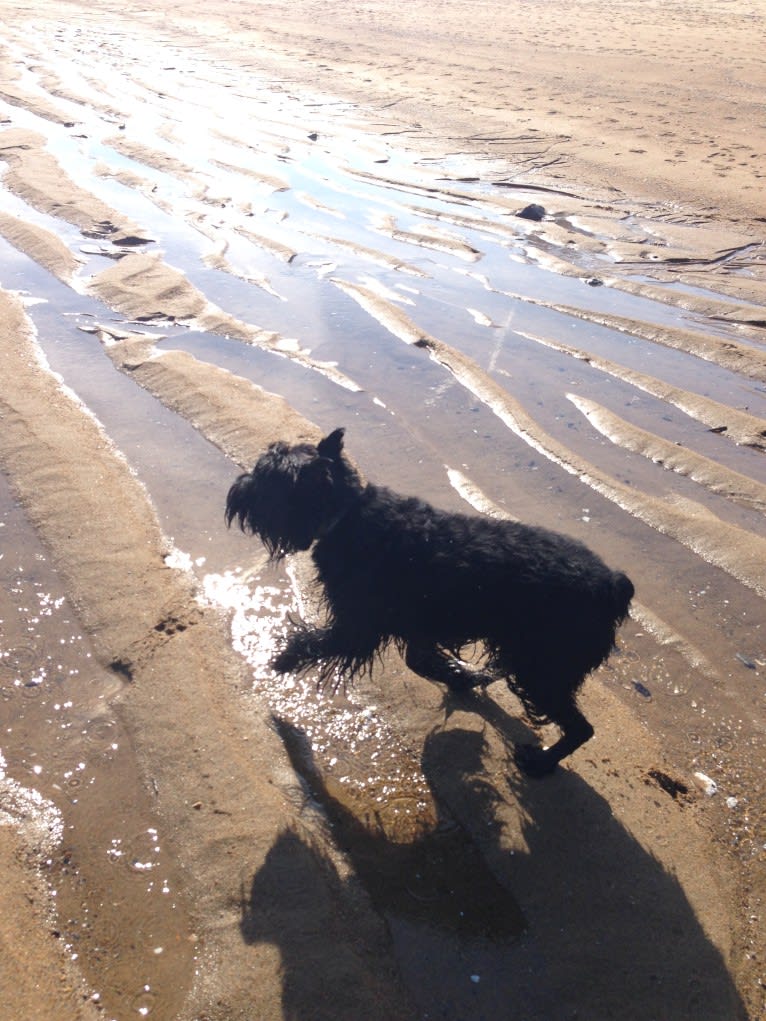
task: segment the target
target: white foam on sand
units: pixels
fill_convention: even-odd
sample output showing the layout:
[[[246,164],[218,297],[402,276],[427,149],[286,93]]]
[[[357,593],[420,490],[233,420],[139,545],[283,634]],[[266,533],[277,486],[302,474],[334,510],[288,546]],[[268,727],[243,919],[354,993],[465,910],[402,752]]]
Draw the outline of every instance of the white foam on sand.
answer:
[[[52,802],[46,799],[37,791],[23,786],[7,774],[7,763],[0,750],[0,825],[11,826],[16,830],[29,851],[42,858],[49,857],[60,843],[63,836],[63,822],[60,812]]]

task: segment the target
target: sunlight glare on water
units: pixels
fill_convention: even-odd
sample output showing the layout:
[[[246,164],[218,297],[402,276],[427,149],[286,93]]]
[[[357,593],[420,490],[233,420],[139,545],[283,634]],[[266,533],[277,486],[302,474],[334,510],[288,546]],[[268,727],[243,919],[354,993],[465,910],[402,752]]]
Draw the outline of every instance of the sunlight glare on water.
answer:
[[[253,692],[265,700],[273,716],[304,732],[312,759],[336,795],[364,819],[378,827],[393,841],[405,841],[435,824],[435,809],[428,784],[412,751],[406,748],[373,706],[359,704],[351,690],[329,685],[321,690],[313,676],[276,675],[269,664],[289,628],[290,616],[306,616],[304,601],[297,587],[268,569],[260,575],[238,571],[206,576],[203,582],[204,599],[230,613],[233,648],[245,658],[253,673]]]

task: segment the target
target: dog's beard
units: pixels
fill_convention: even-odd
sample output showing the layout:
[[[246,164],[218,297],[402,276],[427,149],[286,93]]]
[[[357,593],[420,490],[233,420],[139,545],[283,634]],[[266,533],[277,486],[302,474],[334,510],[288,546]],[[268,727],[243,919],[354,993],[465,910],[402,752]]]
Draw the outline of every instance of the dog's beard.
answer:
[[[308,550],[316,537],[320,523],[306,513],[306,508],[287,506],[276,506],[270,504],[266,507],[261,507],[247,518],[247,529],[260,538],[266,549],[271,560],[278,561],[290,554]]]
[[[271,560],[279,561],[289,554],[307,550],[314,540],[321,521],[321,516],[316,508],[312,514],[306,506],[298,506],[295,501],[292,487],[277,479],[278,489],[260,484],[253,474],[243,474],[232,484],[227,497],[225,517],[228,526],[235,520],[242,531],[257,536],[265,546]]]
[[[297,541],[282,535],[275,535],[265,534],[258,531],[253,532],[258,536],[265,547],[271,561],[278,562],[285,558],[286,556],[309,549],[312,539],[310,538],[304,541]]]

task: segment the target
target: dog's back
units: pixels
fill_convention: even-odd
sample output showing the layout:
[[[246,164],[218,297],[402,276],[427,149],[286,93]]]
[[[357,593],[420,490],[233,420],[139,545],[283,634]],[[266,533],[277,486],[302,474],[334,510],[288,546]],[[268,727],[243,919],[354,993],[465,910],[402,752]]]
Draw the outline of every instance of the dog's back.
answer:
[[[414,628],[428,627],[435,632],[452,631],[457,643],[506,631],[513,616],[540,623],[567,615],[576,620],[594,614],[613,631],[626,616],[634,591],[628,576],[611,570],[596,554],[576,539],[535,526],[439,510],[418,498],[401,496],[384,487],[368,485],[337,525],[315,544],[313,556],[330,605],[359,585],[366,605],[372,599],[391,634],[402,638]],[[413,602],[417,609],[417,621],[411,617]]]

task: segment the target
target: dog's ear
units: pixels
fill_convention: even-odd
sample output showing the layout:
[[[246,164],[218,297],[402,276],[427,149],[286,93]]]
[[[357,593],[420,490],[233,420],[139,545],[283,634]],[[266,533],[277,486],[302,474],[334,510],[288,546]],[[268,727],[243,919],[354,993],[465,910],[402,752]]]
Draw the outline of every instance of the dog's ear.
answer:
[[[343,449],[343,437],[346,430],[342,427],[335,430],[319,442],[317,449],[320,456],[328,458],[334,461],[339,459]]]

